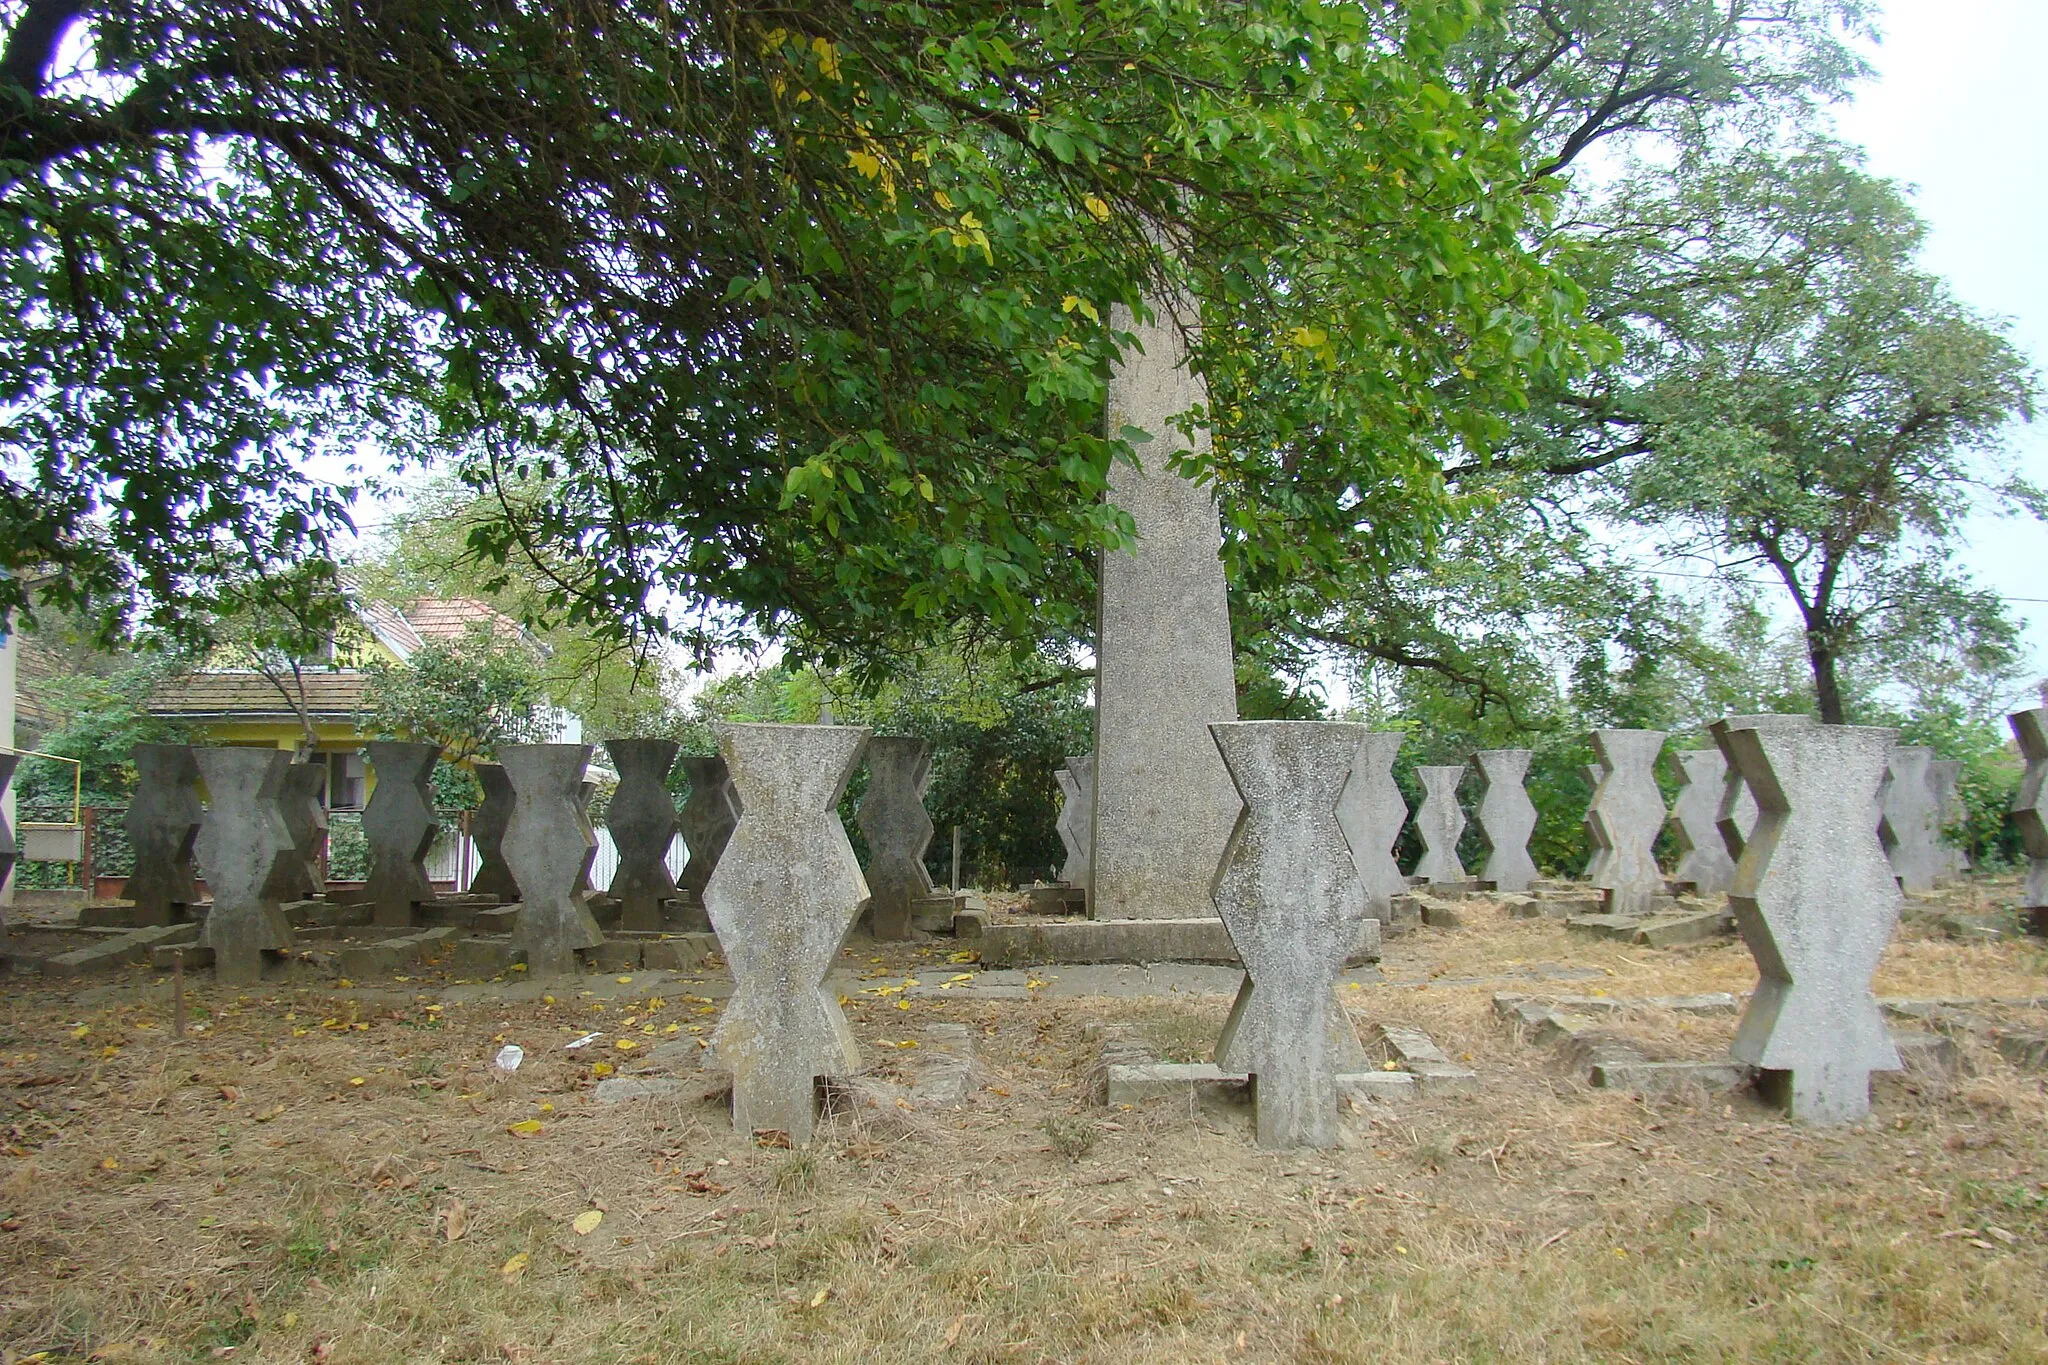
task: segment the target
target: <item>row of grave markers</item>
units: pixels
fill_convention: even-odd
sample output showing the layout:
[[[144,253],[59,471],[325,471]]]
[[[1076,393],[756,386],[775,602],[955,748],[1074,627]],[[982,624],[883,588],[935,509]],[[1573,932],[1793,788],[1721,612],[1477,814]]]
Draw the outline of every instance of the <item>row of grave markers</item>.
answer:
[[[197,869],[204,869],[214,902],[202,938],[224,980],[249,979],[260,969],[261,954],[290,946],[282,905],[323,893],[318,853],[327,818],[320,802],[321,769],[279,751],[158,744],[135,747],[139,783],[125,822],[136,857],[128,888],[138,926],[183,919],[198,899]],[[576,953],[604,942],[587,902],[595,835],[587,815],[589,745],[505,745],[497,762],[474,765],[485,796],[470,824],[480,863],[468,893],[522,906],[514,921],[514,947],[525,951],[530,971],[543,974],[573,971]],[[710,930],[703,893],[738,820],[741,802],[722,757],[681,756],[671,740],[633,739],[604,742],[619,779],[606,819],[620,857],[608,894],[618,902],[620,931]],[[377,781],[362,817],[370,868],[364,891],[374,925],[408,927],[440,901],[424,862],[438,830],[430,782],[440,749],[432,744],[373,742],[366,752]],[[872,925],[878,938],[909,939],[918,903],[936,899],[923,859],[934,829],[921,801],[929,780],[931,745],[915,738],[880,738],[865,747],[871,780],[856,817],[869,845]],[[691,793],[679,812],[666,783],[680,761]],[[689,855],[679,878],[667,869],[667,849],[680,834]],[[214,800],[210,812],[199,796],[201,783]]]
[[[1868,985],[1896,919],[1900,890],[1869,812],[1882,795],[1896,731],[1820,725],[1805,717],[1743,716],[1717,722],[1711,732],[1730,765],[1720,810],[1737,828],[1730,901],[1761,976],[1730,1051],[1779,1092],[1795,1118],[1833,1122],[1867,1112],[1870,1073],[1899,1066]],[[1390,770],[1391,748],[1362,726],[1327,722],[1215,723],[1210,732],[1243,804],[1212,885],[1212,899],[1246,968],[1243,985],[1218,1043],[1218,1063],[1252,1076],[1262,1144],[1288,1146],[1332,1141],[1337,1076],[1356,1063],[1356,1035],[1333,995],[1337,973],[1373,901],[1352,828],[1385,829],[1378,777]],[[703,888],[703,905],[735,977],[735,992],[712,1044],[735,1080],[734,1121],[742,1131],[774,1128],[806,1141],[814,1125],[815,1081],[856,1070],[859,1053],[824,976],[871,892],[835,810],[872,737],[855,726],[715,726],[739,820]],[[157,800],[155,832],[195,843],[216,897],[204,936],[227,980],[248,979],[265,951],[291,944],[280,901],[309,875],[286,817],[290,756],[257,748],[181,750],[193,771],[178,771],[180,746],[152,746],[155,777],[197,802],[189,777],[205,781],[214,809],[201,819],[177,819]],[[595,840],[586,814],[588,745],[505,746],[500,758],[514,797],[501,841],[507,871],[523,893],[514,939],[538,974],[574,970],[576,949],[601,942],[583,886]],[[2017,814],[2030,856],[2029,902],[2048,889],[2048,707],[2013,717],[2029,767]],[[674,746],[648,763],[621,762],[662,785]],[[1604,789],[1620,769],[1621,745],[1603,745]],[[406,771],[407,754],[387,751],[379,785]],[[390,818],[393,828],[416,832],[419,816],[409,803]],[[1756,806],[1753,826],[1740,817],[1739,782]],[[1609,826],[1608,859],[1621,856]]]
[[[1364,734],[1337,809],[1375,916],[1386,919],[1389,900],[1417,881],[1438,885],[1466,884],[1469,875],[1457,852],[1468,821],[1456,793],[1473,765],[1484,781],[1475,814],[1489,850],[1476,880],[1481,887],[1506,892],[1526,892],[1539,875],[1527,847],[1538,817],[1525,785],[1532,750],[1477,750],[1469,764],[1417,766],[1424,798],[1411,814],[1391,774],[1404,732],[1381,731]],[[1729,889],[1743,842],[1756,820],[1755,801],[1717,733],[1716,747],[1675,754],[1685,782],[1668,811],[1653,772],[1667,733],[1649,730],[1601,729],[1589,734],[1598,761],[1586,769],[1593,793],[1583,820],[1589,851],[1585,880],[1606,892],[1614,913],[1639,914],[1666,885],[1654,845],[1668,821],[1681,853],[1670,879],[1707,895]],[[1961,762],[1936,760],[1930,747],[1893,745],[1871,815],[1893,873],[1906,891],[1923,892],[1967,865],[1962,851],[1942,843],[1941,832],[1958,811]],[[1060,879],[1072,887],[1087,888],[1092,876],[1094,756],[1070,756],[1056,775],[1064,799],[1057,827],[1066,852]],[[1411,818],[1423,851],[1411,876],[1402,875],[1392,849]],[[1809,716],[1733,716],[1719,725],[1816,724]]]
[[[1902,894],[1869,811],[1879,797],[1897,737],[1894,729],[1821,725],[1803,717],[1741,716],[1717,722],[1711,731],[1730,768],[1721,805],[1739,827],[1729,899],[1760,976],[1730,1050],[1798,1120],[1834,1123],[1867,1114],[1871,1073],[1900,1067],[1869,984],[1896,922]],[[1215,723],[1208,728],[1240,798],[1240,812],[1212,882],[1211,898],[1244,965],[1244,981],[1217,1043],[1218,1065],[1251,1076],[1261,1145],[1326,1145],[1336,1140],[1338,1076],[1359,1066],[1357,1037],[1334,989],[1372,898],[1345,815],[1388,752],[1361,724],[1274,721]],[[814,1131],[816,1083],[858,1069],[858,1049],[824,978],[868,891],[834,807],[869,738],[855,727],[725,725],[714,727],[743,799],[741,824],[705,895],[735,979],[735,994],[713,1041],[717,1063],[734,1074],[734,1122],[741,1133],[773,1128],[802,1143]],[[2029,790],[2037,826],[2048,756],[2042,713],[2030,714]],[[1754,823],[1739,818],[1738,780],[1755,806]],[[1619,769],[1623,746],[1608,744],[1602,760]],[[1626,855],[1616,842],[1605,849],[1609,861]]]

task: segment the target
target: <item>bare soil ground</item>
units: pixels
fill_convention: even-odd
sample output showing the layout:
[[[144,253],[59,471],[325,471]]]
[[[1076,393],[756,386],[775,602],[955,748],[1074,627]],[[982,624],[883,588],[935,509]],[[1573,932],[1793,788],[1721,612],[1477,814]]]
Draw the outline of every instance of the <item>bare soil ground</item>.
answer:
[[[980,1039],[980,1087],[956,1109],[841,1104],[809,1152],[762,1148],[731,1134],[714,1076],[686,1065],[720,1006],[668,977],[469,1000],[432,975],[345,990],[330,981],[234,993],[193,978],[194,1034],[171,1037],[167,982],[144,970],[82,986],[9,981],[0,1010],[0,1348],[13,1361],[517,1362],[1190,1361],[2015,1361],[2048,1359],[2048,1093],[1983,1042],[1965,1038],[1963,1077],[1880,1079],[1870,1122],[1829,1132],[1794,1128],[1744,1094],[1648,1099],[1589,1089],[1551,1054],[1513,1039],[1491,1015],[1495,989],[1530,990],[1534,963],[1595,968],[1602,978],[1547,989],[1628,998],[1750,988],[1755,970],[1734,942],[1668,952],[1568,939],[1555,921],[1516,921],[1474,901],[1465,927],[1389,940],[1385,983],[1345,992],[1357,1021],[1410,1020],[1480,1073],[1483,1089],[1350,1113],[1342,1150],[1274,1155],[1252,1148],[1250,1113],[1228,1104],[1103,1109],[1090,1102],[1091,1021],[1139,1023],[1166,1056],[1200,1056],[1226,1011],[1224,997],[975,999],[852,992],[848,1012],[874,1069],[909,1074],[924,1024],[962,1022]],[[2048,996],[2048,953],[2040,942],[1955,943],[1911,922],[1878,975],[1881,996]],[[1657,1055],[1709,1057],[1724,1049],[1734,1023],[1643,1009],[1615,1025]],[[641,1070],[649,1053],[689,1082],[679,1097],[597,1105],[598,1074]],[[875,984],[946,962],[946,948],[854,950]],[[497,1076],[489,1059],[508,1040],[528,1051],[517,1073]],[[2003,1009],[2001,1023],[2048,1027],[2039,1011]],[[596,1028],[606,1037],[575,1052],[561,1044]]]

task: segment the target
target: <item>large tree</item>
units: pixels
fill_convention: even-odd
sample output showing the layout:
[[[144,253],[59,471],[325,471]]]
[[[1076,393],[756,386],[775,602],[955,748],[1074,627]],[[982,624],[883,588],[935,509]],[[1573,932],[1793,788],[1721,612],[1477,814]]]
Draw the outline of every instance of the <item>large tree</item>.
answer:
[[[480,491],[546,486],[538,502],[506,497],[477,550],[561,566],[553,606],[602,625],[667,625],[708,646],[746,629],[801,627],[821,653],[862,649],[974,616],[1019,639],[1083,629],[1092,555],[1128,527],[1099,497],[1122,436],[1099,429],[1111,310],[1173,275],[1202,299],[1218,441],[1212,473],[1231,513],[1233,563],[1246,572],[1298,573],[1365,539],[1380,559],[1398,557],[1429,524],[1443,458],[1489,437],[1535,371],[1573,363],[1575,291],[1540,263],[1526,232],[1551,187],[1531,177],[1511,98],[1463,91],[1453,57],[1474,9],[1462,0],[1326,5],[1313,0],[767,4],[720,0],[350,0],[318,6],[252,0],[15,0],[0,61],[0,445],[0,566],[52,565],[55,597],[119,603],[132,573],[165,620],[189,622],[220,568],[259,573],[326,547],[347,520],[353,480],[306,469],[308,455],[449,450]]]
[[[1995,596],[1979,590],[1950,562],[1964,516],[1985,501],[2048,516],[2048,498],[2016,474],[2000,443],[2010,420],[2031,416],[2039,381],[1998,323],[1975,314],[1914,261],[1925,230],[1897,186],[1868,175],[1847,148],[1814,142],[1786,157],[1754,150],[1685,175],[1674,190],[1661,176],[1623,196],[1631,211],[1617,232],[1615,267],[1632,308],[1614,321],[1631,338],[1629,365],[1612,373],[1598,401],[1601,427],[1626,429],[1641,456],[1618,468],[1616,506],[1680,552],[1696,552],[1723,569],[1759,570],[1780,585],[1799,616],[1821,719],[1844,720],[1843,661],[1860,649],[1904,656],[1957,645],[1987,668],[2010,652],[2012,628]]]

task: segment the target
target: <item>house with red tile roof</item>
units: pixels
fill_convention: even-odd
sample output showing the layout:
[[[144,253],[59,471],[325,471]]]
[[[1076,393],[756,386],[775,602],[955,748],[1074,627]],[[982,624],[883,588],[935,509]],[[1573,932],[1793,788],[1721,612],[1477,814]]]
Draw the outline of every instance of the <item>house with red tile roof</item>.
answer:
[[[546,651],[519,623],[482,601],[464,598],[425,598],[403,606],[371,601],[359,601],[318,658],[302,661],[290,671],[247,666],[224,654],[216,664],[165,681],[151,697],[150,712],[190,723],[196,743],[303,750],[309,729],[316,737],[310,757],[328,767],[327,804],[333,810],[360,809],[374,780],[366,771],[360,749],[373,735],[366,730],[365,702],[371,662],[402,663],[431,642],[456,640],[478,623],[502,638],[523,640],[539,654]],[[559,712],[557,738],[565,742],[580,742],[581,723],[573,714]]]

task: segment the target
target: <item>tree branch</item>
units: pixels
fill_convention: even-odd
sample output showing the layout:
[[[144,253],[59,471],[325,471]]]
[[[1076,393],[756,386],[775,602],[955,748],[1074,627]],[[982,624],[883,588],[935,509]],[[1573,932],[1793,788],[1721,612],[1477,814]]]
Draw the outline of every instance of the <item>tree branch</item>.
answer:
[[[0,55],[0,83],[16,86],[30,100],[40,96],[46,87],[49,70],[66,31],[84,11],[84,0],[32,0],[9,35],[4,53]]]

